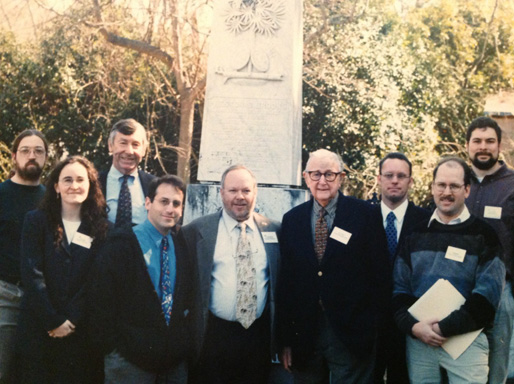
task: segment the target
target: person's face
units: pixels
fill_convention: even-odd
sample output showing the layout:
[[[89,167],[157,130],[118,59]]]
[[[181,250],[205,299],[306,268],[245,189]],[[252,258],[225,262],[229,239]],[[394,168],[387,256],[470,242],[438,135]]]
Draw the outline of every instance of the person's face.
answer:
[[[226,211],[231,217],[240,222],[247,220],[254,209],[257,195],[257,187],[254,180],[248,171],[244,169],[237,169],[228,173],[225,178],[224,184],[220,190],[223,205]]]
[[[469,157],[475,167],[481,170],[487,170],[493,167],[497,163],[500,151],[500,145],[495,130],[492,128],[477,128],[472,133],[469,142],[466,143],[466,149]]]
[[[344,176],[344,175],[339,168],[339,164],[329,158],[321,157],[313,158],[307,163],[307,169],[303,172],[303,176],[308,187],[313,197],[321,206],[325,207],[337,194],[341,186]],[[327,181],[325,175],[321,176],[319,180],[315,181],[311,179],[309,172],[318,172],[324,174],[328,172],[339,173],[333,181]]]
[[[82,164],[75,162],[66,165],[61,171],[58,182],[54,186],[57,193],[60,194],[63,207],[70,207],[82,204],[87,198],[89,191],[90,184],[88,176],[87,169]]]
[[[127,175],[132,173],[136,170],[138,165],[141,161],[145,154],[146,149],[145,144],[145,131],[142,129],[138,129],[131,135],[125,135],[119,132],[115,134],[113,142],[109,142],[109,150],[113,157],[113,164],[116,169],[123,174]]]
[[[386,159],[382,165],[381,173],[378,177],[378,183],[381,189],[382,200],[388,205],[394,205],[402,203],[403,201],[407,199],[409,189],[412,184],[412,178],[410,174],[408,162],[400,159]]]
[[[30,181],[36,181],[40,178],[47,156],[43,140],[37,136],[31,135],[23,138],[20,142],[16,153],[12,154],[12,156],[16,174],[22,179]]]
[[[157,230],[164,236],[175,226],[182,216],[183,208],[183,202],[184,196],[181,190],[170,184],[166,183],[162,183],[157,187],[156,194],[152,202],[149,197],[146,197],[145,203],[145,207],[147,211],[148,219]]]
[[[465,199],[469,196],[470,186],[464,186],[464,171],[460,165],[453,163],[451,167],[446,164],[442,164],[439,168],[432,184],[432,192],[439,216],[443,221],[448,222],[459,216],[463,209],[465,204]],[[453,187],[454,191],[451,190]]]

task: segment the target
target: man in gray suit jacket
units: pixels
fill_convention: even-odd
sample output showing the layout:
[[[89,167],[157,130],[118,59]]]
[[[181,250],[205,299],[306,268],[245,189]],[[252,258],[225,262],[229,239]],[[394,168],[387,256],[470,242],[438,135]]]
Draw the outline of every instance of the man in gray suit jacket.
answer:
[[[193,383],[267,383],[270,368],[275,308],[275,291],[279,262],[278,235],[280,224],[254,212],[257,190],[257,182],[252,172],[244,166],[236,165],[228,168],[222,175],[220,194],[224,205],[221,212],[202,217],[183,227],[181,233],[186,242],[189,253],[197,262],[200,288],[200,317],[197,323],[197,330],[201,344],[199,362],[189,371]]]

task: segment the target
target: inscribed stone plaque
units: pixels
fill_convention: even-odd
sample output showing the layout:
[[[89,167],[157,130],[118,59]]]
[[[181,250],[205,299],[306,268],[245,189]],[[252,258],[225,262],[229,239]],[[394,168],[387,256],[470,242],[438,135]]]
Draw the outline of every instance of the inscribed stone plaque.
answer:
[[[206,96],[201,141],[198,181],[219,181],[222,173],[229,165],[244,164],[254,172],[260,184],[300,185],[301,163],[301,115],[302,37],[302,0],[218,0],[215,4],[215,12],[210,44]]]

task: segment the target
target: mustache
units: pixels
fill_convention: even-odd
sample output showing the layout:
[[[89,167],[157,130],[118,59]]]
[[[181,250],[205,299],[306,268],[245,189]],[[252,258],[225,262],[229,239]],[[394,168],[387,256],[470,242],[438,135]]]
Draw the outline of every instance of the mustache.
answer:
[[[482,156],[484,155],[491,156],[493,155],[489,152],[485,151],[486,152],[478,152],[474,155],[477,156]]]
[[[440,198],[441,201],[445,201],[446,200],[450,202],[454,202],[455,200],[454,196],[448,195],[450,196],[444,196]]]

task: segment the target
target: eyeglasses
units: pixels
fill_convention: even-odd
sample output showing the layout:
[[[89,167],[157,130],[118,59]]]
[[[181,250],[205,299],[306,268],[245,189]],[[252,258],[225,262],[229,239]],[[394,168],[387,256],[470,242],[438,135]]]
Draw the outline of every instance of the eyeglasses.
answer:
[[[45,149],[44,149],[40,147],[33,148],[27,147],[21,147],[23,148],[19,148],[17,152],[24,156],[31,156],[29,155],[33,152],[34,153],[36,157],[41,157],[45,156],[46,152]]]
[[[312,181],[319,181],[323,175],[325,177],[326,182],[331,182],[335,180],[338,175],[342,173],[343,172],[333,172],[329,171],[324,173],[322,173],[318,171],[309,171],[305,173],[307,173]]]
[[[71,177],[66,177],[58,181],[61,183],[65,186],[68,187],[72,186],[75,181],[79,185],[81,185],[87,181],[89,180],[81,177],[74,179]]]
[[[444,192],[448,186],[450,190],[453,193],[457,192],[462,189],[465,185],[466,184],[457,185],[459,184],[448,184],[450,185],[443,183],[434,183],[433,185],[438,192]]]
[[[400,181],[411,178],[410,177],[410,175],[408,175],[401,173],[396,174],[392,173],[387,173],[385,174],[381,174],[381,176],[390,181],[391,180],[393,180],[395,176]]]

